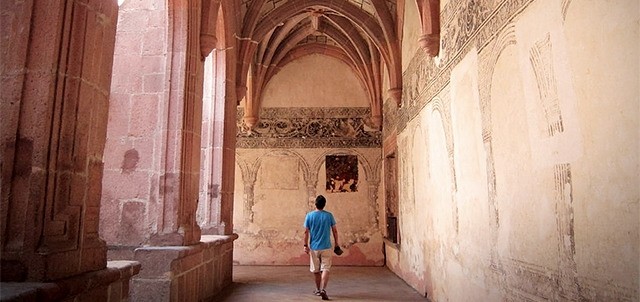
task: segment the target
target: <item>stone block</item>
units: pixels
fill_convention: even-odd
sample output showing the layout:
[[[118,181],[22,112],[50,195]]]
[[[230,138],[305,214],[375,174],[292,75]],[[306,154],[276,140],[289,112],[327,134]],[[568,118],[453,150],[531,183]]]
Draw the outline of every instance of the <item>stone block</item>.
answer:
[[[123,136],[117,136],[109,137],[107,140],[104,153],[104,167],[105,171],[114,171],[121,172],[123,156],[127,150],[133,148],[133,143],[131,138],[127,138],[128,128],[128,118],[127,122],[123,125],[117,127],[113,126],[110,130],[114,130],[114,132],[118,132],[123,131]]]
[[[103,302],[109,302],[109,298],[110,288],[107,286],[102,286],[97,288],[96,288],[89,291],[81,294],[77,296],[74,300],[75,301],[80,301]]]
[[[46,259],[44,271],[44,276],[40,279],[48,281],[59,279],[67,277],[81,273],[80,270],[80,264],[78,260],[81,256],[81,250],[76,249],[71,251],[66,252],[54,253],[47,255],[45,259]]]
[[[115,56],[131,54],[140,55],[142,52],[142,41],[140,38],[140,33],[135,31],[123,31],[120,24],[118,24],[118,32],[116,38]],[[116,62],[118,60],[116,57]]]
[[[148,11],[148,13],[147,26],[156,28],[165,27],[167,23],[166,24],[167,13],[165,10],[157,9],[152,11]]]
[[[141,55],[117,55],[114,57],[113,70],[113,74],[117,74],[118,76],[112,78],[111,87],[111,92],[133,94],[142,92],[142,77],[134,66],[138,66],[141,59]]]
[[[156,155],[156,141],[152,138],[138,138],[133,141],[133,148],[137,150],[139,155],[139,160],[137,165],[137,169],[145,171],[151,171],[154,167],[154,163],[158,161],[159,151]]]
[[[110,244],[117,244],[118,233],[119,231],[117,226],[121,225],[120,224],[120,205],[121,201],[117,199],[111,199],[103,198],[102,204],[100,210],[100,224],[99,231],[100,235],[104,240]],[[124,259],[130,259],[128,258],[121,258]]]
[[[165,28],[148,28],[144,33],[142,40],[142,53],[145,55],[162,55],[165,51]]]
[[[146,207],[145,203],[137,201],[126,201],[123,203],[119,227],[120,232],[118,238],[118,242],[127,245],[138,246],[143,244],[145,240],[146,211]]]
[[[127,135],[130,116],[130,95],[118,92],[112,91],[110,95],[109,104],[107,135],[107,143],[104,152],[105,156],[109,156],[109,149],[110,141],[117,140]]]
[[[137,171],[130,173],[115,173],[106,171],[103,177],[103,182],[105,185],[103,189],[103,193],[106,198],[121,199],[148,199],[150,175],[146,172],[141,172]],[[120,155],[124,157],[124,154]]]
[[[102,190],[102,182],[103,170],[104,170],[102,161],[96,160],[90,160],[88,168],[88,177],[86,187],[87,187],[86,198],[87,199],[85,205],[88,207],[93,207],[97,208],[100,206],[100,202]],[[96,215],[88,218],[98,220],[98,212],[91,212]],[[85,213],[85,218],[87,218],[87,213]]]
[[[106,246],[103,246],[104,243],[100,241],[97,237],[94,237],[94,243],[95,247],[88,248],[85,243],[85,248],[82,249],[80,253],[80,271],[85,272],[89,271],[93,271],[103,269],[106,267],[107,261],[106,256],[107,252]]]
[[[141,95],[134,95],[131,99],[131,113],[132,119],[130,120],[129,135],[136,137],[150,137],[154,135],[158,127],[158,113],[159,99],[157,95],[153,94],[143,94]],[[150,87],[146,85],[155,85],[154,81],[160,81],[164,78],[163,75],[158,76],[152,75],[154,76],[145,76],[144,79],[145,90]],[[151,91],[155,93],[159,91]],[[160,83],[162,86],[164,83]]]
[[[123,294],[123,283],[124,282],[120,281],[119,282],[115,282],[110,285],[109,290],[109,296],[108,302],[117,302],[121,301],[125,298],[126,298]]]
[[[135,33],[139,35],[144,30],[144,26],[147,22],[148,18],[146,10],[138,9],[127,9],[123,10],[119,13],[118,30],[118,34],[123,33]],[[127,41],[118,41],[118,43],[129,43],[128,39]],[[140,2],[154,2],[152,1],[137,1]]]
[[[140,72],[143,74],[163,74],[166,70],[166,57],[161,55],[152,56],[150,55],[146,55],[141,58],[141,68]]]
[[[171,268],[174,274],[180,275],[188,271],[193,269],[198,266],[202,265],[202,260],[203,253],[200,251],[196,253],[177,260],[172,264]]]
[[[172,287],[171,285],[171,281],[167,280],[162,280],[142,279],[134,278],[131,283],[131,293],[130,300],[138,302],[147,302],[170,301],[179,301],[177,300],[169,300],[172,294],[171,291]]]
[[[150,74],[148,75],[143,75],[143,93],[161,93],[165,91],[165,78],[164,74]]]
[[[134,251],[134,259],[142,264],[142,268],[137,278],[150,279],[161,279],[168,280],[172,277],[171,268],[172,262],[181,256],[185,249],[184,247],[148,247],[144,248],[139,248]]]
[[[96,216],[89,217],[85,217],[85,218],[84,222],[85,226],[83,229],[83,234],[98,234],[99,230],[99,224],[98,215],[94,215]],[[94,213],[100,208],[96,207],[87,207],[88,211],[90,211]]]

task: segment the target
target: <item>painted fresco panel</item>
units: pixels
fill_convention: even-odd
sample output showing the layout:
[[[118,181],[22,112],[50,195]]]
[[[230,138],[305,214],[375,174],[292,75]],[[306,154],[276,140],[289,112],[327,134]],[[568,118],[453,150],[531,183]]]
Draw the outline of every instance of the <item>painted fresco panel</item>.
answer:
[[[354,155],[326,155],[326,192],[331,193],[358,192],[358,157]]]

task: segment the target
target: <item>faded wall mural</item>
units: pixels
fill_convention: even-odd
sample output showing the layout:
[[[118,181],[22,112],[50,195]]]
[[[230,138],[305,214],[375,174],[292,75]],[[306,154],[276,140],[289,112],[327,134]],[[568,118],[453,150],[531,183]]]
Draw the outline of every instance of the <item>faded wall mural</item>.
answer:
[[[243,107],[238,110],[234,215],[234,231],[240,235],[234,243],[234,262],[241,264],[280,265],[307,265],[309,260],[301,248],[304,229],[302,225],[306,212],[314,210],[314,198],[321,193],[327,198],[326,210],[331,211],[336,219],[341,244],[345,254],[334,258],[335,265],[384,265],[382,230],[378,220],[381,204],[378,197],[382,189],[380,185],[381,153],[381,131],[370,126],[371,112],[367,104],[366,95],[354,73],[346,64],[323,55],[309,55],[293,62],[281,70],[266,87],[259,121],[251,132],[242,122]],[[299,77],[303,71],[306,77]]]
[[[387,265],[406,281],[433,301],[536,301],[540,300],[639,301],[640,259],[640,215],[638,109],[639,48],[638,2],[589,2],[538,0],[505,0],[501,1],[448,1],[443,4],[441,15],[442,32],[440,56],[431,59],[417,49],[404,70],[402,107],[398,108],[390,99],[384,105],[383,141],[397,139],[399,215],[398,219],[399,245],[385,245]],[[405,16],[411,16],[415,7],[407,4]],[[597,29],[590,26],[588,20],[598,20]],[[405,35],[403,39],[415,41],[418,37]],[[628,57],[623,58],[612,53],[623,53]]]
[[[325,160],[326,172],[326,193],[333,193],[357,192],[358,180],[358,160],[357,156],[351,155],[327,155]]]
[[[242,123],[243,107],[238,110],[235,187],[234,200],[234,231],[240,235],[234,243],[234,262],[241,264],[280,265],[308,265],[308,255],[301,249],[304,229],[303,222],[306,213],[315,209],[314,202],[316,196],[322,193],[327,199],[326,210],[332,212],[335,218],[344,254],[333,259],[335,265],[384,265],[383,232],[377,216],[382,206],[380,199],[381,142],[382,132],[371,126],[371,114],[366,93],[352,69],[341,61],[324,55],[312,54],[293,61],[276,74],[264,89],[260,118],[252,132]],[[327,193],[327,184],[333,189],[334,193]]]

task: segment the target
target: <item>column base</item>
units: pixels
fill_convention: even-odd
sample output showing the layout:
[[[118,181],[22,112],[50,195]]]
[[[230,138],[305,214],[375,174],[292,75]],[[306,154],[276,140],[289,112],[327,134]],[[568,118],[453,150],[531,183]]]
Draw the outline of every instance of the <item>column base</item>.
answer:
[[[104,300],[96,298],[108,297],[108,301],[129,301],[129,282],[131,277],[139,273],[141,265],[134,261],[108,261],[106,269],[81,274],[67,278],[45,283],[31,282],[3,282],[0,286],[0,301],[77,301],[81,302],[84,301],[92,302]]]
[[[235,234],[232,235],[202,235],[200,243],[188,246],[154,246],[137,248],[134,253],[134,259],[142,264],[143,270],[132,280],[131,295],[131,301],[201,301],[214,296],[232,282],[233,241],[239,237]]]

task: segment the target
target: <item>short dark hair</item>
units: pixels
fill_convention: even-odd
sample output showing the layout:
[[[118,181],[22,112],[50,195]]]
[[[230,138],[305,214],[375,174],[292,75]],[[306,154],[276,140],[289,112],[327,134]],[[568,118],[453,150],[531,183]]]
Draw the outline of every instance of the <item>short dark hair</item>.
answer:
[[[325,207],[326,203],[326,200],[324,196],[320,195],[319,194],[316,198],[315,203],[316,208],[321,210]]]

